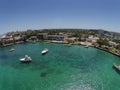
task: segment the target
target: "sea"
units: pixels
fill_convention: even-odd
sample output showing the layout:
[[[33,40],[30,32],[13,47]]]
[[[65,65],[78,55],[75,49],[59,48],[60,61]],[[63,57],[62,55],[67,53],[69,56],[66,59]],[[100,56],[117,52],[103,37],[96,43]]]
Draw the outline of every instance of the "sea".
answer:
[[[65,44],[59,44],[44,42],[38,42],[36,43],[28,43],[18,44],[6,47],[4,47],[0,48],[0,90],[120,90],[120,72],[116,70],[113,66],[114,63],[118,65],[120,65],[120,57],[118,57],[107,52],[97,49],[93,47],[86,48],[83,46],[77,45],[73,45],[69,46]],[[28,63],[21,63],[19,59],[25,57],[23,56],[28,55],[32,58],[32,62]],[[49,52],[44,55],[41,55],[41,51],[45,48],[48,48]],[[12,52],[8,51],[12,48],[16,49]]]

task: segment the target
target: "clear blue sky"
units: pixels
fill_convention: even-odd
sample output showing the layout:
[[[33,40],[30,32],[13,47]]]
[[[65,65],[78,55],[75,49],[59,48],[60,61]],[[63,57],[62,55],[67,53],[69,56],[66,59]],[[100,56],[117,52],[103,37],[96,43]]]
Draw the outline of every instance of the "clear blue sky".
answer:
[[[120,0],[0,0],[0,34],[2,34],[9,31],[17,31],[31,29],[35,29],[54,28],[85,28],[92,29],[90,28],[97,29],[104,29],[110,31],[120,32]]]

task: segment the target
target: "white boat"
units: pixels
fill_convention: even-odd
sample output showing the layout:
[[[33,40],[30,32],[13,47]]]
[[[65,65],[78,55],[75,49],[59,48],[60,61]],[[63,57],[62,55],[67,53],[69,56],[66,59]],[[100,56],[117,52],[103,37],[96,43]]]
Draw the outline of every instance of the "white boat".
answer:
[[[12,48],[9,50],[11,52],[15,50],[16,49]]]
[[[46,47],[44,50],[43,49],[41,53],[42,55],[47,53],[48,51],[48,49]]]
[[[21,62],[31,62],[32,61],[31,57],[30,57],[27,55],[25,55],[25,57],[20,59]]]
[[[113,67],[119,71],[120,71],[120,66],[115,64],[113,64]]]

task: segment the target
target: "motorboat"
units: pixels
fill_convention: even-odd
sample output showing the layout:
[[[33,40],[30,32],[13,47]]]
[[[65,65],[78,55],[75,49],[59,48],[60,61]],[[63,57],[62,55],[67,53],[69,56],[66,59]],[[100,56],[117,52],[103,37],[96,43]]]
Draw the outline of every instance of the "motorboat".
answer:
[[[12,48],[9,50],[11,52],[15,50],[16,49]]]
[[[44,50],[43,49],[41,53],[42,55],[47,53],[48,51],[48,49],[46,47]]]
[[[25,55],[25,57],[20,59],[21,62],[31,62],[32,61],[31,57],[30,57],[27,55]]]
[[[120,64],[119,66],[115,64],[113,64],[113,67],[119,71],[120,71]]]

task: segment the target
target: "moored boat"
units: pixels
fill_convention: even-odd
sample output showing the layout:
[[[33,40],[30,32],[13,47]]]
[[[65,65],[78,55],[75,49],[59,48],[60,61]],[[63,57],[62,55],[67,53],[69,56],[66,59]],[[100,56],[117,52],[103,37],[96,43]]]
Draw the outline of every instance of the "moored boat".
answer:
[[[25,57],[20,59],[20,61],[24,63],[25,62],[31,62],[32,61],[31,57],[30,57],[27,55],[25,55]]]
[[[41,53],[42,55],[47,53],[48,51],[48,49],[46,47],[44,50],[43,49]]]
[[[15,50],[16,49],[12,48],[9,50],[11,52]]]
[[[113,64],[113,67],[119,71],[120,71],[120,64],[119,66],[115,64]]]

